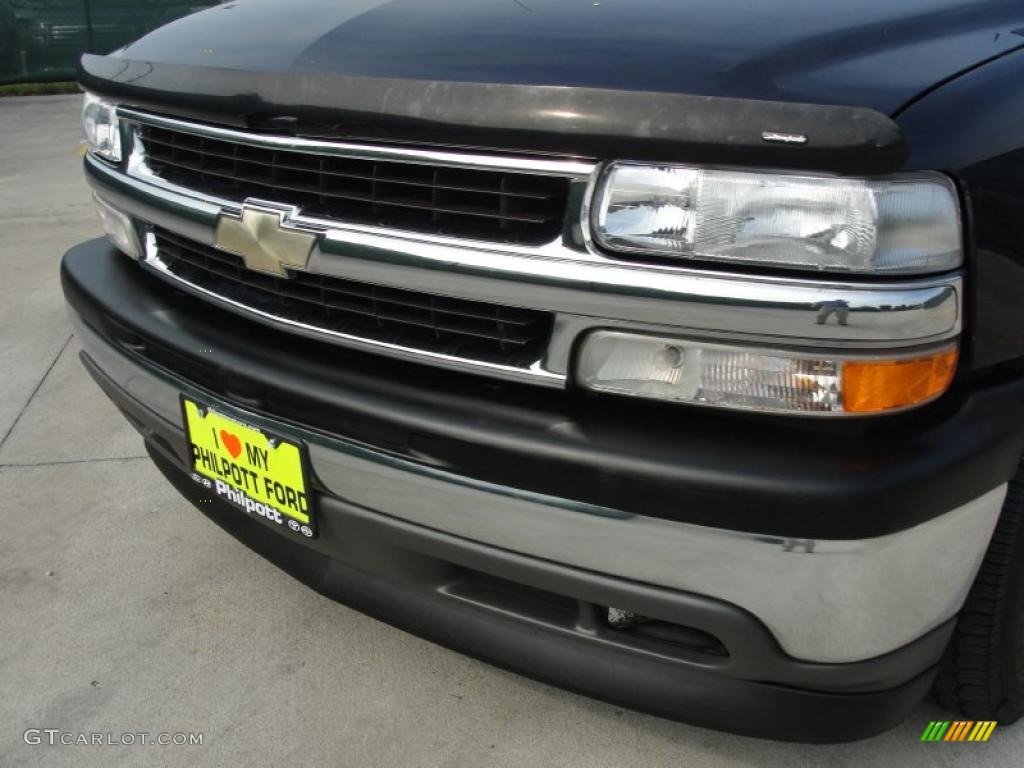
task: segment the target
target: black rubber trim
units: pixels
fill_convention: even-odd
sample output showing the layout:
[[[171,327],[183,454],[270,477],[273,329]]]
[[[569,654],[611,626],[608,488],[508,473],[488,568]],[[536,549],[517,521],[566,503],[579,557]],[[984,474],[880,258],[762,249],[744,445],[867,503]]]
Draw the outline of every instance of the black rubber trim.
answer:
[[[854,663],[820,663],[794,659],[785,653],[762,622],[748,611],[709,597],[662,588],[526,556],[423,527],[389,515],[387,510],[371,510],[345,504],[316,484],[317,503],[321,520],[321,538],[306,543],[331,558],[351,561],[369,555],[369,567],[378,568],[395,557],[367,547],[360,537],[388,540],[394,546],[498,576],[509,581],[599,605],[625,606],[643,615],[703,631],[720,641],[728,651],[728,658],[695,657],[684,660],[702,667],[712,665],[721,675],[840,693],[873,692],[903,685],[939,662],[955,623],[952,619],[903,647],[882,656]],[[80,356],[88,372],[144,438],[183,473],[191,457],[183,429],[146,407],[107,376],[84,350]],[[621,635],[588,625],[587,636],[613,646]],[[418,570],[416,580],[420,587],[436,569]],[[574,617],[564,629],[579,631],[580,617]],[[220,406],[211,396],[205,401]]]
[[[1015,471],[1024,438],[1024,383],[1019,379],[946,397],[943,406],[853,429],[806,420],[767,420],[665,405],[653,405],[500,382],[389,360],[271,330],[175,291],[99,239],[75,247],[63,258],[62,277],[65,295],[76,311],[100,334],[237,405],[336,434],[382,450],[485,481],[665,519],[799,538],[868,538],[898,531],[942,514],[1005,482]]]
[[[882,113],[866,108],[605,89],[333,76],[302,73],[251,72],[85,54],[76,75],[85,88],[129,104],[161,112],[244,127],[247,117],[287,116],[296,122],[298,135],[482,147],[610,159],[621,158],[712,163],[877,174],[899,170],[908,154],[897,125]],[[810,136],[807,144],[784,145],[765,143],[764,130]],[[638,113],[649,117],[640,128]],[[580,116],[566,121],[565,114]]]
[[[381,518],[369,523],[357,510],[338,503],[326,505],[334,524],[342,526],[358,562],[334,558],[274,531],[214,498],[192,481],[153,443],[146,444],[158,468],[200,511],[247,546],[320,593],[419,636],[524,675],[612,703],[695,725],[774,739],[813,742],[846,741],[875,735],[901,722],[926,695],[935,673],[934,667],[893,689],[866,693],[827,693],[728,677],[711,669],[690,668],[657,655],[632,653],[535,621],[526,621],[513,610],[496,611],[453,596],[461,566],[410,548]],[[590,576],[577,571],[574,578],[584,583]]]

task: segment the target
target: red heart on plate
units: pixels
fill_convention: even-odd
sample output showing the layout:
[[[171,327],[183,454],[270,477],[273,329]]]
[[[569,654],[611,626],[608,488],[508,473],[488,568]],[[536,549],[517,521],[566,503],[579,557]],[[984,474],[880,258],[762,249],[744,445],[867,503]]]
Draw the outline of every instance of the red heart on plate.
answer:
[[[222,429],[220,432],[220,437],[224,446],[232,456],[233,458],[237,458],[241,452],[242,448],[241,440],[237,436]]]

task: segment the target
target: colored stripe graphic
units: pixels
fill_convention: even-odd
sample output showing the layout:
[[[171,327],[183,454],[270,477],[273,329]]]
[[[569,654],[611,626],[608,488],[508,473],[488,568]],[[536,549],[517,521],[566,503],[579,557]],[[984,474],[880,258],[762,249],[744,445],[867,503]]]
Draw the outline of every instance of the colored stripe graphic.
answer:
[[[949,721],[930,721],[921,738],[921,742],[930,741],[940,741],[950,725]]]
[[[953,721],[953,722],[944,740],[945,741],[962,741],[968,729],[972,724],[972,721]]]
[[[970,741],[987,741],[993,732],[996,725],[996,721],[979,721],[972,732],[969,738]]]
[[[930,721],[919,741],[926,742],[944,741],[951,742],[961,742],[966,741],[981,742],[988,741],[998,721]]]

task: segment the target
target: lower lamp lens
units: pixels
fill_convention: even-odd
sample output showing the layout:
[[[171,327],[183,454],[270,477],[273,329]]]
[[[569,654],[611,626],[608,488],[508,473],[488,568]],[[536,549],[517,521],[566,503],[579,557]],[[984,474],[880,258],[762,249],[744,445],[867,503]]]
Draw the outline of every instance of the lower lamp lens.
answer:
[[[956,363],[956,348],[948,348],[928,356],[908,359],[861,360],[708,344],[616,331],[595,331],[585,339],[577,366],[578,382],[587,389],[637,397],[690,403],[699,405],[784,414],[868,414],[917,405],[937,397],[950,386]]]
[[[870,361],[849,361],[844,364],[842,382],[843,410],[852,413],[872,413],[919,404],[933,399],[948,389],[955,373],[959,350],[951,348],[926,357],[904,360]]]
[[[129,217],[109,204],[94,192],[93,197],[97,213],[109,240],[119,249],[133,259],[138,260],[141,255],[141,250],[134,227]]]

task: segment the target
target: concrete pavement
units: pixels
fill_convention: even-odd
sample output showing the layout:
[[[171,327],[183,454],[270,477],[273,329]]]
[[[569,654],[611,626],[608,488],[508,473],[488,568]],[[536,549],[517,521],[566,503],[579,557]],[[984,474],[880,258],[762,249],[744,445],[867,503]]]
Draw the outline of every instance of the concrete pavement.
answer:
[[[952,717],[926,703],[902,726],[876,739],[840,746],[791,745],[732,736],[647,717],[533,682],[430,644],[329,601],[297,583],[223,533],[179,498],[143,457],[141,441],[82,370],[65,316],[58,278],[58,261],[66,247],[100,232],[79,167],[78,96],[0,99],[0,420],[0,758],[0,766],[301,765],[382,766],[649,766],[938,765],[1017,766],[1024,747],[1024,726],[998,728],[987,744],[921,744],[918,740],[928,720]],[[24,744],[23,733],[30,728],[56,728],[66,732],[202,732],[202,746],[56,746]]]

